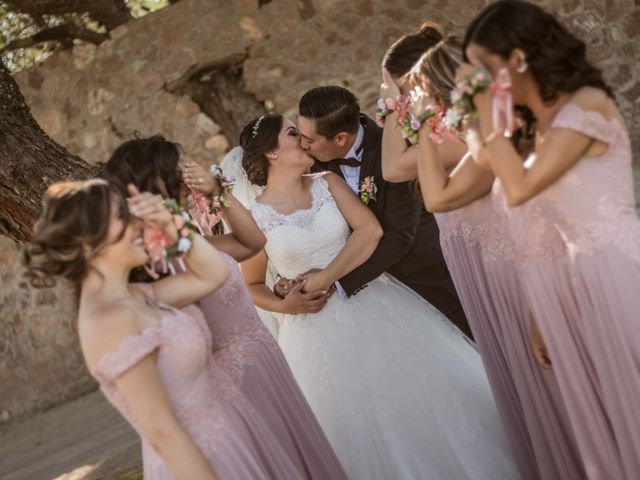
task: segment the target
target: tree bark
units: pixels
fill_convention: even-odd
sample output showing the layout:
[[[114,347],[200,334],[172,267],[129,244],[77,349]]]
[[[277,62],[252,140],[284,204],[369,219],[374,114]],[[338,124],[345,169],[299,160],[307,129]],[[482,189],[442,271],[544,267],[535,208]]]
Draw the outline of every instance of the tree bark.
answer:
[[[32,46],[49,41],[57,41],[70,48],[73,44],[73,39],[79,39],[91,43],[97,44],[101,43],[109,38],[108,34],[98,33],[75,25],[67,24],[57,26],[41,30],[30,37],[15,40],[10,43],[4,48],[0,52],[8,51]]]
[[[14,10],[28,14],[35,18],[45,15],[61,15],[77,13],[88,13],[90,17],[103,25],[109,30],[129,21],[132,17],[130,12],[124,0],[5,0],[5,3]]]
[[[239,141],[240,134],[244,126],[253,119],[265,113],[263,104],[245,90],[243,85],[241,65],[230,65],[196,73],[188,82],[177,89],[180,93],[188,94],[211,119],[219,125],[223,126],[223,130],[228,139],[234,144]]]
[[[56,181],[88,178],[97,174],[98,168],[69,153],[66,149],[47,136],[34,119],[15,81],[4,65],[0,61],[0,234],[5,235],[17,241],[24,241],[30,238],[34,221],[40,209],[40,198],[48,186]]]

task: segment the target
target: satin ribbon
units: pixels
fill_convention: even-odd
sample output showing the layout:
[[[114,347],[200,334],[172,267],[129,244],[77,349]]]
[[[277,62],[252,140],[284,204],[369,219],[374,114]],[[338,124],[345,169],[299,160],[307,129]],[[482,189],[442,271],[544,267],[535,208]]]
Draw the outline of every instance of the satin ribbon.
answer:
[[[490,89],[492,96],[492,117],[494,132],[503,133],[505,137],[511,137],[515,127],[515,121],[513,111],[513,104],[511,92],[512,83],[507,69],[502,67],[491,84]]]
[[[212,236],[213,228],[221,219],[221,214],[215,215],[211,213],[211,199],[206,195],[200,192],[192,192],[189,197],[189,213],[195,221],[197,227],[202,235],[207,235]]]
[[[148,224],[144,226],[143,235],[143,240],[150,259],[149,266],[145,265],[145,269],[153,279],[157,279],[159,275],[156,270],[156,266],[160,265],[163,273],[166,273],[169,269],[172,273],[176,273],[171,265],[166,263],[165,254],[165,250],[170,246],[174,244],[175,240],[160,228],[152,224]]]

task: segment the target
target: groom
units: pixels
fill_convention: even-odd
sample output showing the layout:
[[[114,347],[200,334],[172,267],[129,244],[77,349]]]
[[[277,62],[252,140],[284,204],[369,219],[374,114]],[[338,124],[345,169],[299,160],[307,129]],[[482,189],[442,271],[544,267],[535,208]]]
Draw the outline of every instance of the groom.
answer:
[[[376,250],[365,263],[339,280],[338,285],[348,296],[354,295],[382,273],[387,272],[412,289],[443,313],[471,339],[472,335],[445,262],[439,242],[439,231],[433,215],[425,210],[419,194],[412,182],[396,183],[387,182],[383,179],[381,160],[382,130],[373,120],[361,114],[357,97],[347,89],[337,86],[322,86],[309,91],[300,99],[298,125],[301,136],[301,145],[316,161],[314,171],[331,171],[341,176],[358,196],[368,182],[373,182],[377,189],[376,199],[363,200],[376,216],[382,226],[384,234]]]

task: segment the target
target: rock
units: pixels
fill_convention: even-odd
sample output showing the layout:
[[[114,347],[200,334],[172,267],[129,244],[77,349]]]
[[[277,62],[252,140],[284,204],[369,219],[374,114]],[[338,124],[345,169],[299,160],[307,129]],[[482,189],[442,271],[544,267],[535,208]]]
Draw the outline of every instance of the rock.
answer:
[[[205,141],[204,145],[206,149],[215,151],[219,152],[223,152],[227,151],[230,147],[229,141],[225,135],[221,134],[217,134],[209,138]]]
[[[195,125],[198,134],[211,136],[217,134],[221,130],[219,126],[209,117],[205,113],[200,112],[196,117]]]
[[[91,89],[89,92],[87,109],[90,115],[95,116],[99,115],[103,113],[107,104],[114,98],[114,95],[109,91],[102,88],[98,88],[96,89]]]
[[[78,70],[85,70],[93,60],[95,57],[96,49],[97,49],[96,45],[85,43],[74,46],[73,51],[73,59],[74,67]]]
[[[60,133],[61,129],[60,114],[55,110],[48,110],[39,114],[34,114],[35,119],[39,125],[48,135],[53,137]]]

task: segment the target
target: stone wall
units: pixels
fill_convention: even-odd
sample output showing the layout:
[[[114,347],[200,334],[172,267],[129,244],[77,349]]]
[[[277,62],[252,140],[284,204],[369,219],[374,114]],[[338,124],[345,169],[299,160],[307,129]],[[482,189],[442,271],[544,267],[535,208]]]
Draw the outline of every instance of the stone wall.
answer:
[[[272,101],[276,111],[294,116],[298,97],[311,87],[328,83],[343,84],[358,94],[365,111],[371,113],[379,89],[379,65],[386,48],[399,36],[417,27],[426,19],[438,21],[450,32],[461,33],[469,20],[489,1],[483,0],[395,0],[274,0],[258,10],[256,0],[181,0],[177,4],[113,30],[112,39],[99,46],[77,46],[71,51],[60,53],[33,69],[18,74],[16,78],[27,101],[43,129],[72,152],[93,163],[106,159],[115,146],[136,131],[146,135],[160,132],[183,145],[186,152],[203,163],[215,162],[235,139],[224,134],[238,129],[214,122],[188,94],[185,85],[202,80],[204,73],[235,65],[241,73],[239,85],[258,102]],[[70,319],[73,313],[68,287],[60,286],[51,291],[32,291],[19,277],[15,268],[15,246],[3,239],[4,252],[0,258],[0,386],[0,409],[5,419],[40,409],[77,395],[93,385],[82,365]],[[601,66],[618,95],[619,103],[631,132],[636,159],[640,154],[640,4],[631,0],[545,0],[538,3],[555,11],[566,25],[588,42],[591,58]],[[253,115],[238,105],[240,117]]]

